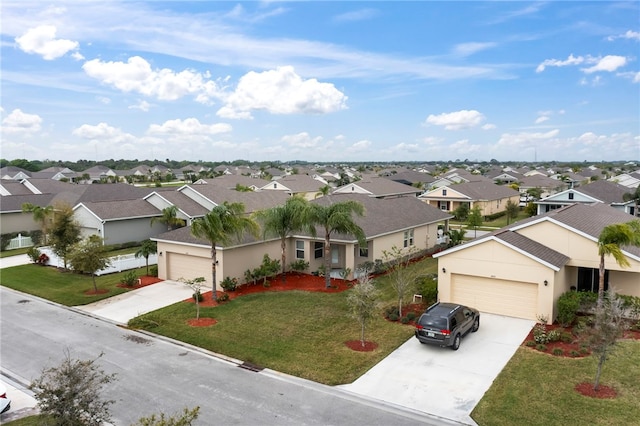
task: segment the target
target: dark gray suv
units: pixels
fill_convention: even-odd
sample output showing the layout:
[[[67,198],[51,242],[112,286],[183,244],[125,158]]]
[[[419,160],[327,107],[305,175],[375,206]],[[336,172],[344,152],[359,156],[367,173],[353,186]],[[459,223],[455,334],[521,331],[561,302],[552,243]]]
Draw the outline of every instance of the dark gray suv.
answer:
[[[415,336],[422,344],[432,344],[450,347],[454,350],[459,349],[461,337],[470,331],[475,332],[479,329],[480,321],[480,313],[475,309],[457,304],[449,303],[442,303],[438,302],[430,307],[421,315],[416,323]]]

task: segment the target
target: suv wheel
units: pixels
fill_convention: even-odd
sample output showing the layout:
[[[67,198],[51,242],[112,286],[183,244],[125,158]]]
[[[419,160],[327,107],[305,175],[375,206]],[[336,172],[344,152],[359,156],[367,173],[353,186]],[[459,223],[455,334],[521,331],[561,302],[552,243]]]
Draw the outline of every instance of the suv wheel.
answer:
[[[452,343],[451,349],[454,350],[454,351],[459,349],[460,343],[461,337],[460,339],[460,334],[456,334],[456,335],[454,338],[453,345]]]
[[[472,332],[474,332],[478,331],[479,327],[479,318],[476,318],[474,321],[472,328]]]

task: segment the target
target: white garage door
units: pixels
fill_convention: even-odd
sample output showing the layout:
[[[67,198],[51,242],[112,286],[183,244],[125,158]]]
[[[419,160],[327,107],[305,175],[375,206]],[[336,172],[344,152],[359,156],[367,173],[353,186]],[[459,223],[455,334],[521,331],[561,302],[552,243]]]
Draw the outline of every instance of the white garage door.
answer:
[[[493,279],[453,274],[451,284],[451,294],[452,302],[473,307],[483,312],[528,319],[535,320],[538,314],[537,310],[538,300],[537,302],[538,290],[537,284],[524,282]]]
[[[211,259],[169,252],[167,255],[167,279],[172,280],[177,280],[181,278],[189,280],[202,276],[206,279],[207,282],[210,282],[211,270]]]

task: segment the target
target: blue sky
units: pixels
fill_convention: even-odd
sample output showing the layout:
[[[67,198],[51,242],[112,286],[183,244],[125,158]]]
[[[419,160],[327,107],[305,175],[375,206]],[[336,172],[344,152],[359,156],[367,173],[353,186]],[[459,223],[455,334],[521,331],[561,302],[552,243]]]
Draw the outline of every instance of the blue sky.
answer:
[[[400,2],[330,1],[318,2],[54,1],[3,0],[1,4],[1,158],[39,160],[163,159],[198,161],[265,160],[348,161],[438,161],[442,160],[501,161],[581,161],[640,160],[640,2],[632,1],[480,2]]]

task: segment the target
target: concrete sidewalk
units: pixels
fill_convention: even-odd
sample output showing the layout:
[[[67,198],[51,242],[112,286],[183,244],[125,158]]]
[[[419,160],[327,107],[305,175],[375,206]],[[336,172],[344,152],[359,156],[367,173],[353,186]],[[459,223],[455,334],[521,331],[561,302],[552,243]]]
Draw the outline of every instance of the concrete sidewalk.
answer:
[[[127,324],[129,320],[139,315],[150,312],[192,297],[193,291],[189,287],[182,283],[174,281],[164,281],[118,295],[93,303],[86,305],[76,306],[73,308],[122,324]]]
[[[22,265],[32,263],[27,254],[22,254],[20,255],[11,256],[0,258],[0,269],[5,268]]]

